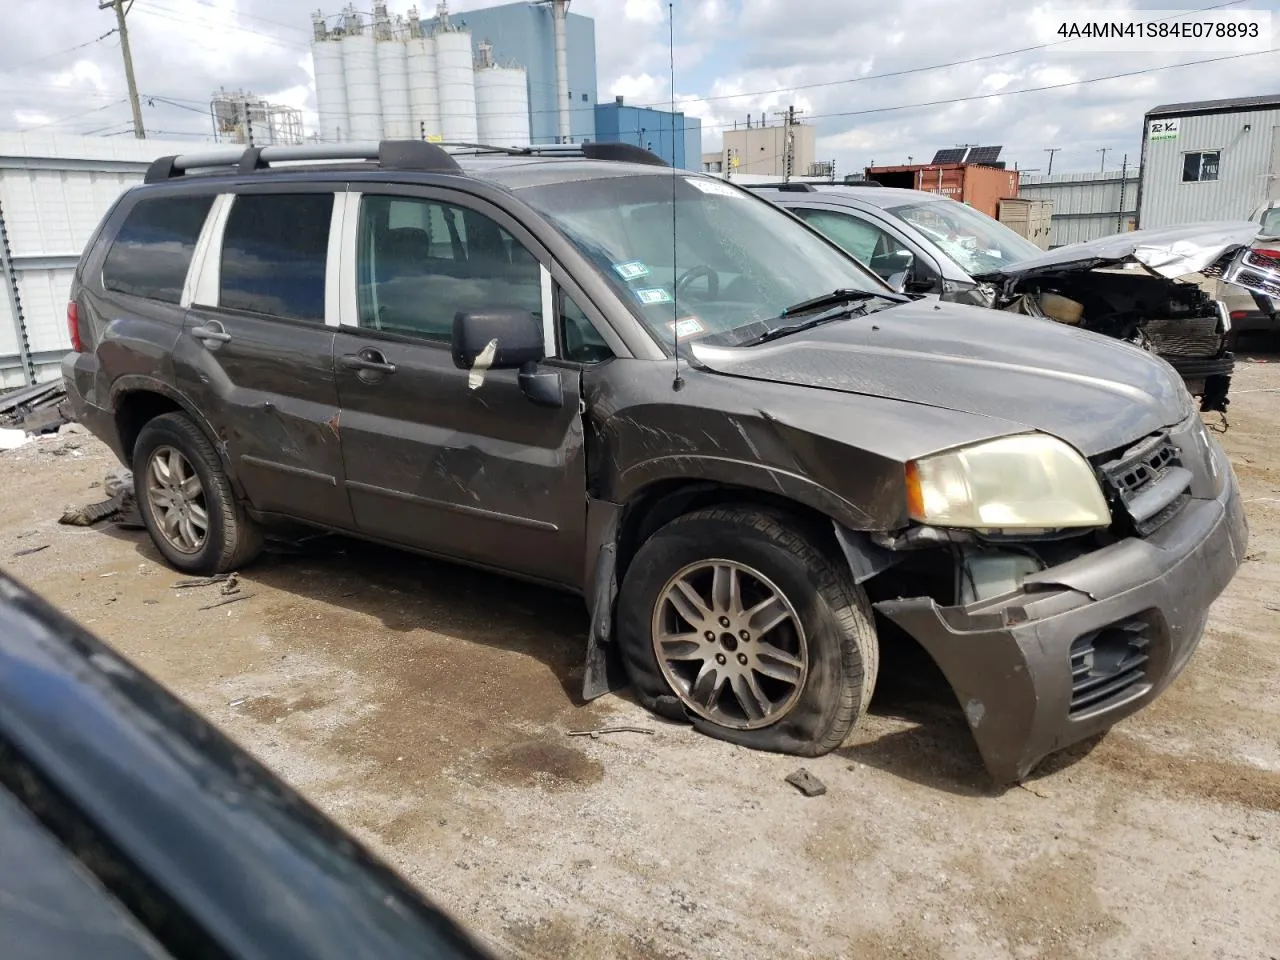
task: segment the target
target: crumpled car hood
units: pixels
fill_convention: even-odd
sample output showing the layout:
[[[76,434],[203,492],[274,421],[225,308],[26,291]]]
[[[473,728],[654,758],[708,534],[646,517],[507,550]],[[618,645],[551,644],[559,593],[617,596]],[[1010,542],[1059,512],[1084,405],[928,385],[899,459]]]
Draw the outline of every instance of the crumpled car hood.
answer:
[[[1146,435],[1182,421],[1193,411],[1191,400],[1177,374],[1164,361],[1132,345],[1056,323],[1042,322],[987,309],[919,300],[866,315],[832,322],[754,347],[719,347],[694,342],[690,349],[696,362],[716,373],[887,398],[979,415],[1056,435],[1089,456],[1116,450]]]
[[[1039,274],[1061,272],[1064,268],[1086,270],[1129,262],[1139,263],[1158,275],[1172,279],[1200,272],[1251,243],[1258,233],[1259,223],[1247,221],[1215,221],[1159,229],[1134,231],[1060,247],[1038,256],[1009,265],[1000,270],[982,274],[977,279],[994,282],[1022,279]]]

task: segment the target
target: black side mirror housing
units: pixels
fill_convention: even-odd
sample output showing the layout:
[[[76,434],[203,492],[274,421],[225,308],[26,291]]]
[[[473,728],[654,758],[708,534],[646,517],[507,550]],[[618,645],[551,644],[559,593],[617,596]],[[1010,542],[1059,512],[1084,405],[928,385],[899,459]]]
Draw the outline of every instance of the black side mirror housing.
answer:
[[[455,366],[464,370],[472,370],[480,360],[485,369],[517,369],[544,359],[543,331],[540,323],[529,311],[511,308],[497,308],[483,311],[459,312],[454,317],[451,341],[451,352]]]

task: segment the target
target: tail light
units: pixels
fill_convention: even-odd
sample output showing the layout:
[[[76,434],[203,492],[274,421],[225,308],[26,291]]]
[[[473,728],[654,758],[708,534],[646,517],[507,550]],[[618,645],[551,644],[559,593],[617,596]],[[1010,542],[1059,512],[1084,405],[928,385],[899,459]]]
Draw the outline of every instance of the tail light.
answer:
[[[80,332],[78,309],[77,303],[73,300],[68,303],[67,312],[67,324],[72,350],[76,352],[84,352],[84,347]]]
[[[1242,310],[1235,310],[1230,312],[1230,318],[1233,320],[1237,320],[1245,318],[1248,314],[1248,311]]]

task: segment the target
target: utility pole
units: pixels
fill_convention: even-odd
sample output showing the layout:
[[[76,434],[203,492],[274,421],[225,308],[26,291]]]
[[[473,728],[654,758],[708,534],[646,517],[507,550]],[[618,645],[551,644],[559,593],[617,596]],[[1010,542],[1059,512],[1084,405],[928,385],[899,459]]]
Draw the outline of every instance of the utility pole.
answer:
[[[1055,153],[1060,151],[1061,148],[1054,147],[1052,148],[1045,148],[1045,152],[1049,154],[1049,161],[1046,175],[1051,175],[1054,156]]]
[[[1124,232],[1124,212],[1126,197],[1127,159],[1127,154],[1125,154],[1122,161],[1122,165],[1120,185],[1120,195],[1117,214],[1117,233]]]
[[[134,131],[136,139],[145,139],[146,136],[141,113],[140,104],[134,74],[126,23],[126,10],[123,0],[100,0],[99,9],[114,8],[116,14],[129,97],[132,109]]]
[[[1100,172],[1105,172],[1105,160],[1106,154],[1109,150],[1109,148],[1104,147],[1099,149],[1095,152],[1099,152],[1102,156],[1100,167]]]
[[[784,181],[788,181],[794,172],[795,154],[795,128],[797,124],[797,115],[804,111],[797,111],[792,104],[786,112],[779,111],[774,114],[784,119],[783,133],[784,141]]]

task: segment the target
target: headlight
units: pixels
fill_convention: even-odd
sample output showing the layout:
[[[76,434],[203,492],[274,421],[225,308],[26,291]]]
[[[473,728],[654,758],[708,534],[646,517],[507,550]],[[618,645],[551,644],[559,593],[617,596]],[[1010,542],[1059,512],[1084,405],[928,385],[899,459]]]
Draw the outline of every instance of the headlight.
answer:
[[[909,515],[916,521],[937,526],[988,529],[1051,529],[1107,526],[1111,521],[1109,509],[1096,478],[1088,463],[1070,446],[1051,436],[1035,433],[1005,437],[909,462],[905,471]]]

